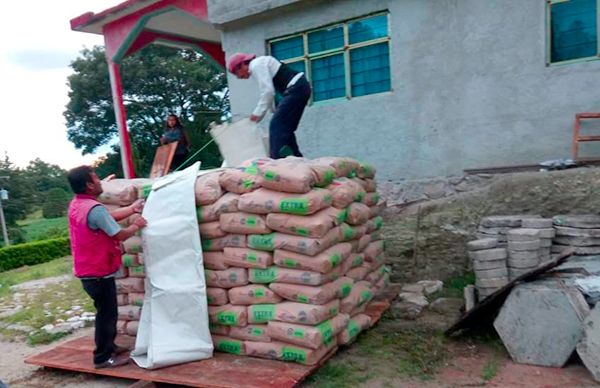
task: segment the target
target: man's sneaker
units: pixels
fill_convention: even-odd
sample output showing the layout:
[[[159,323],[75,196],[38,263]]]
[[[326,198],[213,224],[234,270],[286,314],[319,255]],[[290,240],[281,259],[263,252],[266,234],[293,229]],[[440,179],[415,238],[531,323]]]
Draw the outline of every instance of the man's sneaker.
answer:
[[[108,368],[112,368],[128,364],[130,359],[126,357],[124,358],[111,357],[106,361],[98,364],[94,364],[96,369]]]

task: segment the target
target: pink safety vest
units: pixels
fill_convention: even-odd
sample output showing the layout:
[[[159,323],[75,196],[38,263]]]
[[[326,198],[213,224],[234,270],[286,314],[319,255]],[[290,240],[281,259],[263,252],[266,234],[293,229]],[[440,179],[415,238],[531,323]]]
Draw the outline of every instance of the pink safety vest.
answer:
[[[89,228],[87,220],[89,212],[94,206],[101,205],[95,198],[89,195],[80,194],[76,194],[69,206],[68,212],[71,246],[74,263],[74,275],[77,277],[102,277],[113,273],[117,271],[121,265],[121,256],[122,254],[119,241],[109,236],[103,231],[99,229],[95,230]]]

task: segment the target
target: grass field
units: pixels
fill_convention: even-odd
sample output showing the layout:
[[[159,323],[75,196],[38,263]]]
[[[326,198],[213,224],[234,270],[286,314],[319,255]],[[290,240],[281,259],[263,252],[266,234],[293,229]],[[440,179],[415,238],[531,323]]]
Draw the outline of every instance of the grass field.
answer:
[[[10,293],[10,286],[26,282],[27,281],[41,279],[71,273],[72,269],[72,261],[71,256],[57,259],[44,263],[31,266],[26,266],[0,273],[0,299]]]
[[[26,242],[41,240],[42,239],[59,237],[68,235],[68,227],[67,218],[63,217],[50,219],[32,217],[26,220],[18,222],[18,224],[24,231]]]

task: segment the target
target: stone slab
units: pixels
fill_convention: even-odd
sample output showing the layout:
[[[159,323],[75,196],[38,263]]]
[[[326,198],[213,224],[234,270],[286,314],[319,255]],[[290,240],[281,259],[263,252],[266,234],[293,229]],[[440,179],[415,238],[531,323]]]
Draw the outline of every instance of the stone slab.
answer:
[[[467,244],[467,250],[472,251],[476,251],[480,250],[496,248],[498,244],[498,242],[497,238],[483,238],[485,239],[481,239],[470,241]]]
[[[556,232],[556,236],[561,236],[584,237],[596,237],[596,238],[600,237],[600,229],[596,228],[588,228],[590,229],[579,228],[556,226],[554,228]]]
[[[553,221],[554,225],[558,226],[562,226],[578,228],[593,229],[600,229],[600,216],[596,215],[558,215],[553,217]]]
[[[506,268],[507,266],[507,260],[505,259],[500,259],[500,260],[478,261],[474,261],[473,264],[473,268],[475,271],[482,270],[488,270],[493,269]]]
[[[531,251],[538,250],[541,246],[541,239],[536,239],[538,240],[528,241],[512,241],[508,242],[507,246],[510,252],[511,251]]]
[[[583,326],[582,321],[589,311],[584,298],[575,288],[564,289],[557,282],[553,284],[546,282],[524,283],[515,287],[507,298],[494,322],[494,326],[509,353],[514,361],[520,363],[552,367],[562,367],[570,357],[583,334]]]
[[[597,304],[591,311],[583,323],[583,334],[581,340],[576,348],[579,356],[586,367],[590,372],[596,381],[600,382],[600,305]]]
[[[487,261],[505,259],[508,257],[506,248],[493,248],[495,249],[482,250],[478,251],[468,252],[469,257],[474,261]]]
[[[512,229],[507,233],[507,237],[508,241],[536,241],[539,237],[539,229],[532,229],[518,228],[516,229]]]
[[[600,254],[600,246],[589,246],[585,247],[569,246],[554,244],[551,248],[551,253],[560,253],[567,249],[572,249],[575,255],[596,255]]]
[[[503,278],[507,278],[508,276],[508,271],[506,265],[505,267],[493,269],[479,270],[475,270],[475,275],[477,279]]]
[[[537,250],[529,251],[514,251],[508,250],[508,256],[509,260],[517,261],[518,260],[524,260],[537,259],[539,256],[539,249],[535,249]]]
[[[550,239],[554,237],[555,237],[555,229],[553,228],[545,228],[543,229],[534,229],[536,230],[540,233],[539,234],[540,239]]]
[[[478,232],[487,234],[492,235],[504,235],[513,228],[509,227],[484,227],[480,225],[477,230],[478,230]]]
[[[499,247],[500,243],[504,243],[507,241],[506,236],[505,234],[490,234],[479,232],[475,234],[478,239],[492,238],[496,238],[499,243],[498,245]]]
[[[485,279],[476,279],[476,284],[475,282],[476,287],[481,288],[500,288],[504,286],[508,283],[508,277],[506,276],[504,277],[493,278]]]
[[[545,228],[552,228],[553,224],[553,219],[547,218],[523,218],[522,220],[521,227],[524,228],[540,229]]]
[[[540,247],[547,248],[548,248],[552,245],[553,241],[552,238],[540,238]]]
[[[512,281],[517,278],[530,272],[536,268],[537,267],[527,268],[515,268],[509,267],[508,270],[509,276],[509,280]]]
[[[520,260],[514,260],[514,261],[509,259],[507,262],[507,268],[526,269],[531,270],[539,265],[540,261],[539,257],[534,258],[536,259]]]
[[[483,217],[480,221],[480,225],[486,227],[521,227],[521,221],[524,217],[528,218],[532,216],[520,215],[508,215],[504,216],[491,216]]]
[[[422,280],[417,282],[417,285],[421,285],[423,288],[422,292],[426,296],[428,296],[440,291],[443,289],[443,282],[440,280]]]
[[[551,252],[551,247],[543,247],[538,250],[538,253],[541,255],[549,255]]]
[[[600,237],[584,237],[578,236],[580,237],[574,236],[556,236],[553,240],[555,243],[563,245],[582,246],[600,246]]]
[[[475,286],[473,285],[467,285],[463,290],[464,297],[465,301],[465,311],[470,311],[475,305],[476,301]]]

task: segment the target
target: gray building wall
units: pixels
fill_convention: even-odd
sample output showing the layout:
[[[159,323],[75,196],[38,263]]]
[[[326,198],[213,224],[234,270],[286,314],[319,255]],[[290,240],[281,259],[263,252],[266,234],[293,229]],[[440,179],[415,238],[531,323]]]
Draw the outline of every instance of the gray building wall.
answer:
[[[460,173],[462,169],[528,163],[570,156],[573,117],[576,112],[599,111],[598,79],[600,60],[557,66],[546,66],[545,0],[359,0],[251,1],[209,0],[209,17],[223,29],[223,47],[228,55],[238,51],[265,54],[266,40],[382,10],[389,10],[391,23],[390,56],[392,91],[341,101],[317,103],[307,107],[297,134],[301,149],[308,158],[326,155],[344,155],[372,162],[378,169],[379,179],[419,178]],[[253,80],[238,80],[229,75],[233,114],[250,114],[259,95]]]

